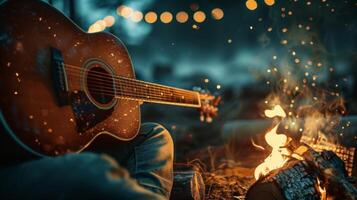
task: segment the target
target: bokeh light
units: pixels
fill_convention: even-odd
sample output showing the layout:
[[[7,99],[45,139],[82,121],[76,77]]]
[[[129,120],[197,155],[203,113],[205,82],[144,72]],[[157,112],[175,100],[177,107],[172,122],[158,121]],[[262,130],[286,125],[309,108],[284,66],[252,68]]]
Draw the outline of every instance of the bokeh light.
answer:
[[[246,3],[246,7],[250,10],[255,10],[257,7],[257,2],[254,0],[247,0]]]
[[[269,6],[271,6],[275,4],[275,0],[264,0],[265,4]]]
[[[121,13],[123,9],[125,6],[123,5],[119,6],[118,6],[116,11],[117,13],[117,15],[121,16]]]
[[[148,23],[154,23],[156,22],[158,17],[156,13],[152,11],[151,11],[145,14],[145,21]]]
[[[117,10],[117,14],[125,18],[129,18],[132,14],[133,13],[133,9],[129,7],[122,5],[120,6],[119,6]]]
[[[183,23],[187,22],[188,18],[188,14],[186,12],[182,11],[178,12],[176,15],[176,19],[179,23]]]
[[[109,15],[110,16],[107,16],[103,19],[105,23],[106,27],[110,27],[114,25],[115,21],[115,18],[113,16]]]
[[[105,29],[105,26],[103,26],[99,23],[95,23],[91,25],[88,30],[88,33],[94,33],[102,31]]]
[[[104,30],[106,27],[106,22],[103,20],[98,20],[94,23],[97,24],[102,28],[100,29]]]
[[[196,22],[201,23],[205,21],[206,17],[205,13],[201,11],[196,11],[193,16],[193,18]]]
[[[135,11],[135,13],[134,11],[130,18],[132,21],[136,22],[140,22],[143,18],[143,13],[139,11]]]
[[[166,24],[171,22],[173,18],[173,16],[170,12],[166,11],[167,12],[163,12],[160,16],[160,20],[164,23]]]
[[[221,20],[223,18],[224,14],[223,10],[219,8],[216,8],[211,11],[211,16],[212,14],[213,19],[217,20]]]

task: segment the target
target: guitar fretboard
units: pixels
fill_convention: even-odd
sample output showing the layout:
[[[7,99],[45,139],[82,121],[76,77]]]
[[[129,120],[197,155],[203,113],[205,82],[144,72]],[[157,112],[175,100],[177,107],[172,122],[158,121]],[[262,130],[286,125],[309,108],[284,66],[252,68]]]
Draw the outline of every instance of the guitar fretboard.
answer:
[[[122,77],[116,80],[116,96],[119,98],[124,98],[136,100],[144,102],[158,103],[163,104],[168,104],[189,107],[201,107],[200,102],[199,93],[194,91],[187,90],[151,83],[142,81],[128,78]]]

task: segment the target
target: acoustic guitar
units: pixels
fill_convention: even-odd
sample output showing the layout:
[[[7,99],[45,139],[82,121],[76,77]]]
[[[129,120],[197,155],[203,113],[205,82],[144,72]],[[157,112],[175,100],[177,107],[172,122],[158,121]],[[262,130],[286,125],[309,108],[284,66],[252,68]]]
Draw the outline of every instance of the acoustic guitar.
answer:
[[[97,33],[89,34],[83,31],[60,12],[44,2],[37,0],[10,0],[0,4],[0,121],[6,132],[19,144],[31,153],[42,156],[51,156],[60,155],[70,152],[78,152],[84,149],[98,136],[102,134],[108,134],[120,140],[129,141],[137,135],[140,125],[140,105],[145,102],[197,108],[208,121],[216,114],[219,99],[207,93],[182,89],[136,80],[130,57],[125,46],[119,39],[108,33]]]

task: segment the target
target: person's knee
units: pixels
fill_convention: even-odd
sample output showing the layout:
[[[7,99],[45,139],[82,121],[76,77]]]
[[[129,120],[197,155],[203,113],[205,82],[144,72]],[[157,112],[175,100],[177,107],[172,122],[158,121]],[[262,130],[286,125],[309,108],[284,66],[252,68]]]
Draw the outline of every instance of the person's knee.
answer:
[[[137,174],[139,174],[138,179],[140,184],[152,191],[159,194],[164,196],[169,197],[170,192],[172,187],[173,177],[172,170],[173,172],[174,148],[173,140],[169,132],[166,128],[159,124],[155,123],[144,123],[142,127],[140,134],[145,137],[145,141],[139,145],[135,147],[136,154],[136,158],[135,160],[137,164],[140,163],[137,168],[138,168],[140,172],[136,171]],[[151,172],[155,169],[156,176],[152,176]],[[142,177],[139,177],[141,173]]]
[[[143,134],[147,139],[148,140],[159,140],[159,143],[164,144],[167,150],[173,153],[173,140],[169,131],[163,126],[161,124],[150,122],[151,123],[146,123],[142,124],[141,129],[141,134]]]

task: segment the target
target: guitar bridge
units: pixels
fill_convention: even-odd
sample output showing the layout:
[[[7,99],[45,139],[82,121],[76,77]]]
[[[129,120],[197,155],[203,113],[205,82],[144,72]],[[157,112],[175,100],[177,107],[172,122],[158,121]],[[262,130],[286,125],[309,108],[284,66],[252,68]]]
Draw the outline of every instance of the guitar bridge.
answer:
[[[67,78],[66,71],[65,71],[63,58],[61,53],[58,49],[51,47],[51,73],[53,86],[58,105],[61,107],[62,106],[69,105],[69,92]]]

